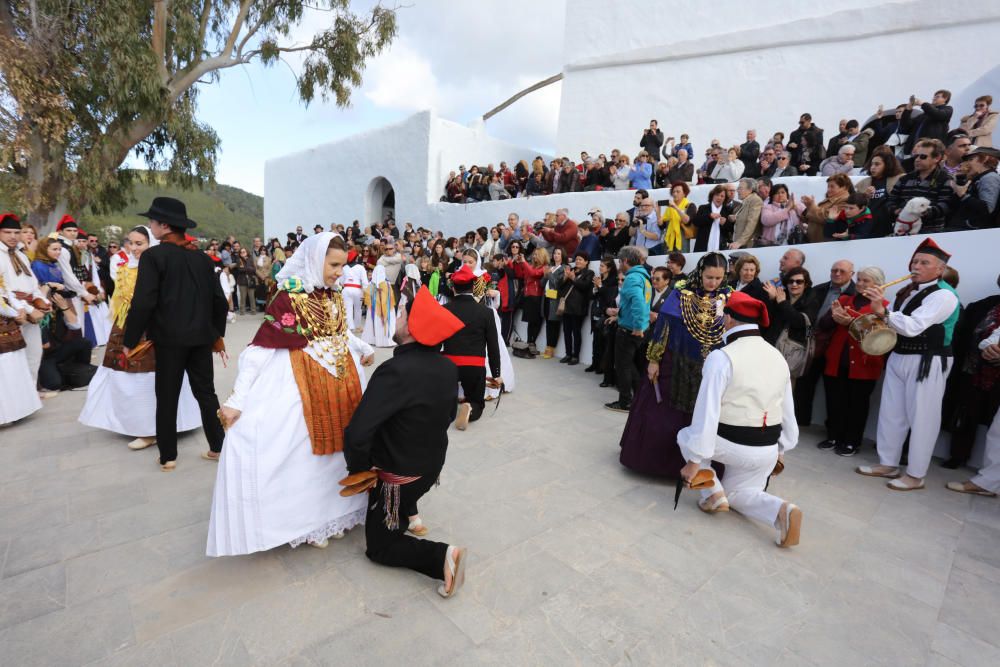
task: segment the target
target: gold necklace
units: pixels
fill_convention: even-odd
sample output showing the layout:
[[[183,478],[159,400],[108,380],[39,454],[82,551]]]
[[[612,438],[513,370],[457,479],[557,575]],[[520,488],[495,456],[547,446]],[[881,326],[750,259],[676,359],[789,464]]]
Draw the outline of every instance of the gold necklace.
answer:
[[[302,334],[318,357],[335,368],[337,378],[345,377],[346,364],[349,358],[348,341],[344,308],[341,293],[324,290],[315,290],[311,294],[301,293],[289,294],[292,307],[299,322],[304,324]]]
[[[690,334],[701,346],[701,355],[703,359],[721,342],[723,331],[723,318],[717,305],[718,299],[725,299],[720,295],[714,300],[709,294],[705,294],[700,297],[692,291],[682,290],[680,294],[681,315],[685,326]]]

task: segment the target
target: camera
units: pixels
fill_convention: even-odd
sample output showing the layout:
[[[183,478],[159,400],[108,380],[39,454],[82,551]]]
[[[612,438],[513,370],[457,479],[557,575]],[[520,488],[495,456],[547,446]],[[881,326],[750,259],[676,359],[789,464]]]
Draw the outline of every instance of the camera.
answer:
[[[58,290],[57,289],[56,294],[67,300],[74,299],[77,295],[74,291],[66,289]]]
[[[955,177],[955,183],[959,186],[965,186],[968,182],[968,176],[965,174],[957,174]]]

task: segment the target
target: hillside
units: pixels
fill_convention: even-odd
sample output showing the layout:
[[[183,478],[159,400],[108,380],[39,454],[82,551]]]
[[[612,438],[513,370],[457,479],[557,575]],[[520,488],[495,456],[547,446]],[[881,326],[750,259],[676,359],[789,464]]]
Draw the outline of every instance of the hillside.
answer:
[[[86,210],[75,216],[86,231],[100,234],[103,229],[110,226],[119,226],[124,232],[144,221],[135,213],[147,210],[153,198],[157,196],[167,196],[182,200],[186,205],[189,217],[197,222],[196,234],[200,237],[221,238],[231,234],[242,240],[248,240],[263,234],[263,198],[235,187],[220,184],[212,188],[185,190],[173,186],[148,184],[139,181],[134,188],[134,203],[121,212],[109,215],[95,215]],[[9,203],[4,188],[0,187],[0,209],[7,207],[20,212],[20,207]]]

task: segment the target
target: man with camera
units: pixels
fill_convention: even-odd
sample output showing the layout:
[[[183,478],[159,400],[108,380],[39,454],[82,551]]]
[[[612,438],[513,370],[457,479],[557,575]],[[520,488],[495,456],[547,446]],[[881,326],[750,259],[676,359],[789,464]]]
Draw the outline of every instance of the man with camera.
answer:
[[[641,148],[645,150],[649,154],[651,162],[655,163],[660,161],[660,150],[664,142],[664,137],[663,132],[658,129],[658,121],[654,119],[650,121],[649,128],[644,131],[640,143]]]

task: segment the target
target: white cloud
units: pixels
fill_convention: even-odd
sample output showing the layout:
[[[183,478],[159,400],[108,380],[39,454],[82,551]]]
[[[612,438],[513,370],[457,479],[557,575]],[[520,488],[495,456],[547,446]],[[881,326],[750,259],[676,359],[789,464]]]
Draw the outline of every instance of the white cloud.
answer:
[[[365,73],[366,83],[362,87],[363,95],[377,106],[396,110],[415,111],[431,108],[437,109],[439,102],[438,82],[432,70],[430,62],[423,57],[418,50],[409,45],[405,38],[399,38],[390,52],[381,55],[368,64]]]

